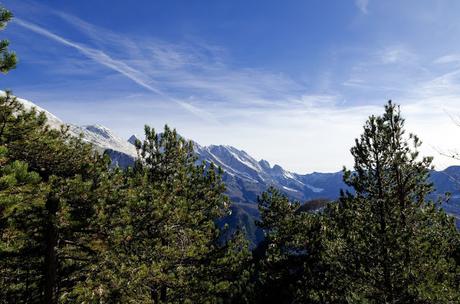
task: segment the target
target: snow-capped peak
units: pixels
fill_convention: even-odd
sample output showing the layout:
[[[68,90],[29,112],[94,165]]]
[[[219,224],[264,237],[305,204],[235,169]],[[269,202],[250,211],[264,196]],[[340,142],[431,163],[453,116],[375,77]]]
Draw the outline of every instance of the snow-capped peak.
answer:
[[[119,137],[109,129],[107,127],[97,124],[93,125],[77,126],[71,126],[72,132],[77,133],[81,133],[83,136],[83,140],[84,140],[104,149],[109,149],[117,151],[122,152],[131,156],[136,156],[135,147],[131,144],[124,140]]]
[[[117,137],[115,136],[111,130],[101,125],[97,124],[93,125],[87,125],[81,126],[81,128],[89,131],[90,132],[98,135],[109,140],[112,140]]]
[[[96,124],[92,125],[80,126],[69,124],[69,132],[75,136],[83,135],[83,140],[96,146],[97,149],[104,150],[109,149],[121,152],[131,156],[136,156],[136,152],[134,146],[125,141],[120,138],[109,129],[101,125]],[[52,128],[58,129],[63,125],[67,125],[63,121],[51,113],[30,101],[24,99],[18,98],[18,100],[24,107],[27,110],[34,108],[39,112],[43,112],[47,118],[47,124]],[[5,95],[6,92],[0,91],[0,95]]]

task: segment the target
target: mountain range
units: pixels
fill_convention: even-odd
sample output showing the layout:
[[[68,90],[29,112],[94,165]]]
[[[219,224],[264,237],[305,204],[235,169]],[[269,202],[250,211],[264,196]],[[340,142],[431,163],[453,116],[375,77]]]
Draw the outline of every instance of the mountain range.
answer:
[[[316,209],[323,205],[317,203],[333,200],[337,198],[341,189],[348,188],[342,181],[342,172],[301,174],[290,172],[277,165],[272,165],[266,160],[257,160],[244,151],[231,146],[219,145],[202,146],[194,142],[195,151],[200,161],[211,162],[223,169],[223,180],[227,189],[227,194],[232,201],[231,214],[221,223],[228,223],[234,230],[237,226],[245,227],[247,233],[252,242],[256,243],[263,237],[261,232],[255,227],[254,220],[258,218],[257,197],[270,186],[274,186],[294,200],[307,204],[314,200]],[[122,139],[109,129],[100,125],[90,125],[80,126],[67,124],[48,111],[27,100],[19,99],[27,109],[34,107],[39,111],[44,111],[48,118],[48,122],[51,127],[58,128],[62,125],[68,125],[70,133],[76,136],[82,136],[83,140],[94,145],[95,149],[101,152],[105,151],[111,157],[113,166],[126,167],[132,165],[137,155],[134,145],[137,136],[132,136],[127,140]],[[453,166],[441,171],[431,171],[430,178],[436,188],[432,195],[433,199],[443,195],[448,191],[451,195],[451,200],[442,206],[448,213],[456,217],[457,224],[460,228],[460,166]]]

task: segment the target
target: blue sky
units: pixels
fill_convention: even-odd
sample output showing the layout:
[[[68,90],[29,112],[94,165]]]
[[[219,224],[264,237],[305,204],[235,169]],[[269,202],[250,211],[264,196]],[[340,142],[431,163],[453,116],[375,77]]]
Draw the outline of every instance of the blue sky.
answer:
[[[296,172],[333,171],[352,164],[349,149],[368,115],[381,113],[383,105],[389,98],[400,104],[409,129],[419,135],[425,143],[422,153],[435,156],[437,168],[457,163],[438,155],[438,150],[447,151],[460,147],[460,129],[455,123],[460,111],[460,1],[377,1],[373,0],[301,1],[159,1],[148,0],[128,1],[0,1],[15,14],[16,18],[0,36],[11,40],[11,48],[18,53],[20,60],[18,68],[0,79],[0,87],[11,89],[19,96],[28,99],[45,108],[67,122],[79,124],[103,124],[125,138],[134,133],[141,135],[144,123],[159,129],[166,123],[177,128],[180,133],[202,144],[228,144],[244,150],[257,158],[262,158]]]

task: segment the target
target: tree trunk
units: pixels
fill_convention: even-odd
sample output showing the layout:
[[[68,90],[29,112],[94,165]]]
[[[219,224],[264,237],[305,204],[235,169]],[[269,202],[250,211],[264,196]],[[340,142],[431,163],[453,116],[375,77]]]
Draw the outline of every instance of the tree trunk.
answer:
[[[55,196],[50,196],[47,201],[46,206],[48,212],[48,216],[46,225],[45,230],[45,256],[44,263],[44,303],[51,304],[57,303],[57,299],[55,294],[57,279],[57,257],[56,253],[57,241],[57,230],[55,224],[55,220],[56,214],[58,207],[58,200]]]
[[[162,285],[161,288],[160,293],[161,291],[161,303],[167,303],[167,287],[164,285]]]
[[[380,237],[381,241],[380,246],[380,255],[382,256],[383,278],[383,291],[385,295],[385,303],[393,303],[393,293],[390,275],[388,253],[388,245],[386,216],[388,213],[386,199],[384,196],[384,192],[379,157],[377,152],[375,156],[376,162],[376,171],[378,191],[380,217],[379,222],[380,227],[379,228]]]

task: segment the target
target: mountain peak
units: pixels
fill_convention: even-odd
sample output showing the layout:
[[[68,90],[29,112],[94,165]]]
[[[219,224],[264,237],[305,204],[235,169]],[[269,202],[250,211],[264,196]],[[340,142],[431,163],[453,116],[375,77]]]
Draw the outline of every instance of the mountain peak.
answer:
[[[273,172],[282,174],[284,171],[284,169],[280,166],[277,164],[275,164],[272,169],[273,171]]]
[[[138,137],[134,134],[132,135],[131,135],[127,141],[132,144],[134,145],[136,141],[137,139],[138,141]]]
[[[267,170],[271,168],[271,167],[268,161],[263,159],[259,161],[260,166],[265,170]]]
[[[82,134],[84,140],[93,144],[103,149],[109,149],[119,151],[124,153],[128,155],[135,156],[136,152],[134,146],[120,138],[113,132],[109,129],[99,124],[94,125],[76,126],[71,126],[71,131],[75,134]]]
[[[93,125],[86,125],[81,127],[91,132],[99,135],[104,138],[109,139],[115,137],[111,130],[107,128],[104,126],[97,124]]]

